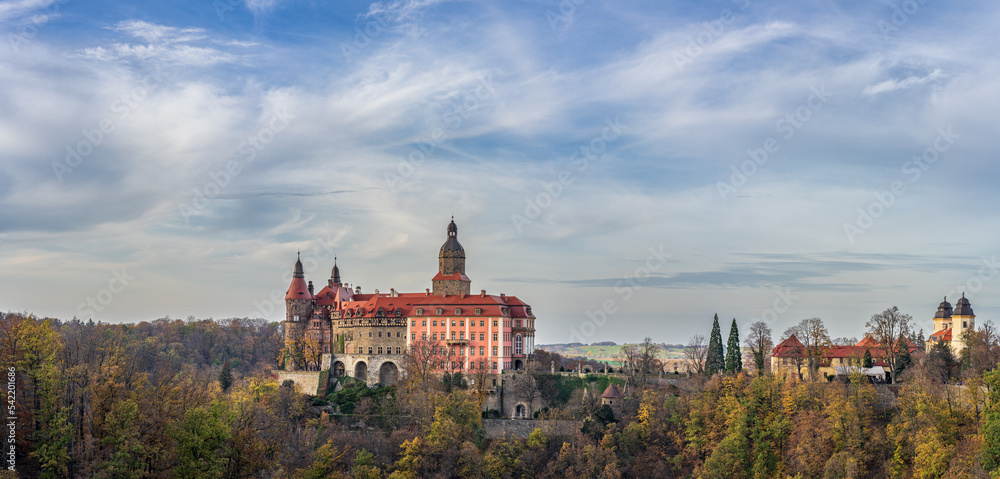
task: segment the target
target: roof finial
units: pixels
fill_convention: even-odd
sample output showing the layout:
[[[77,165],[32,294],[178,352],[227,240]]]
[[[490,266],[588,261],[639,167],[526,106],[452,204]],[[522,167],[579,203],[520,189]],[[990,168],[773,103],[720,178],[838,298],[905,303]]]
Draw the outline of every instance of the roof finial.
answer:
[[[965,298],[965,294],[963,290],[962,297],[963,298]]]

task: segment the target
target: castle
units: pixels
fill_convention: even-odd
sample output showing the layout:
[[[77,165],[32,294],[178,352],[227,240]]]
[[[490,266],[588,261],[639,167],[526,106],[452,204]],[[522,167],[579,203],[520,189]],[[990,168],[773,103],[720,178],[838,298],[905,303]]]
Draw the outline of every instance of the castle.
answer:
[[[975,316],[970,303],[964,294],[956,303],[955,308],[945,298],[939,305],[933,319],[933,332],[923,345],[914,344],[904,338],[899,339],[912,353],[929,352],[935,344],[942,342],[951,348],[957,357],[964,348],[964,333],[975,330]],[[871,337],[867,336],[855,345],[851,346],[840,345],[824,347],[818,366],[818,374],[832,376],[844,375],[862,366],[863,357],[866,351],[871,355],[873,366],[886,368],[890,364],[884,359],[885,352],[881,345]],[[771,355],[771,370],[781,376],[803,377],[804,361],[807,353],[804,346],[795,335],[791,335],[773,348]],[[902,343],[896,347],[904,347]]]
[[[471,282],[465,268],[466,252],[457,239],[458,228],[453,219],[448,226],[446,239],[439,252],[437,273],[432,279],[432,288],[420,293],[401,293],[391,289],[389,293],[362,293],[360,287],[351,288],[343,282],[336,260],[326,286],[316,292],[311,281],[306,281],[300,259],[296,261],[291,282],[286,294],[285,345],[282,361],[285,370],[330,371],[333,377],[349,375],[370,384],[393,385],[404,373],[405,352],[415,343],[433,345],[441,354],[435,356],[435,371],[499,374],[507,370],[522,370],[534,352],[535,319],[530,306],[514,296],[470,293]]]

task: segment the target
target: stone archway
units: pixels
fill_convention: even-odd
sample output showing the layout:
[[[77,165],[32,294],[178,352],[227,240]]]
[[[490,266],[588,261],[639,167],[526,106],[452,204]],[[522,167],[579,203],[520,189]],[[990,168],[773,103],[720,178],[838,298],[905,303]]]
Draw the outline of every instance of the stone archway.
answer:
[[[515,408],[515,417],[520,418],[524,418],[526,415],[526,408],[521,404],[517,404]]]
[[[334,377],[344,377],[346,370],[344,363],[340,361],[336,361],[333,365],[332,370]]]
[[[519,359],[514,361],[514,369],[517,370],[523,370],[523,362]]]
[[[379,370],[379,384],[383,386],[388,386],[395,385],[399,377],[399,371],[397,366],[392,361],[387,361],[382,364]]]
[[[363,361],[359,361],[354,368],[354,377],[359,380],[367,382],[368,370],[367,364]]]

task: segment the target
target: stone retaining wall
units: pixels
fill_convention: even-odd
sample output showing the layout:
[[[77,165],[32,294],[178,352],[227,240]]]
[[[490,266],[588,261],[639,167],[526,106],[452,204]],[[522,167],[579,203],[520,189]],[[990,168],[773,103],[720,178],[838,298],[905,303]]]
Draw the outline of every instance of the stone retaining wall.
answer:
[[[499,419],[484,419],[483,424],[487,439],[494,439],[501,438],[506,435],[520,439],[526,439],[536,428],[541,430],[547,437],[575,435],[582,427],[582,421],[557,420],[535,420]]]

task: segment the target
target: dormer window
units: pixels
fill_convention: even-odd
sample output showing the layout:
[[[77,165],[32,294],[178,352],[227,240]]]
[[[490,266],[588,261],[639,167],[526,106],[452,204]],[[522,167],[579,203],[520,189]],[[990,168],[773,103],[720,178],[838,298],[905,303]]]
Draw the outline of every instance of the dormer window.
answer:
[[[455,315],[461,315],[462,311],[462,309],[460,308],[456,308],[455,311]]]
[[[475,314],[477,315],[481,315],[482,313],[482,309],[480,308],[475,308]]]
[[[531,316],[532,316],[531,308],[530,307],[526,307],[525,312],[526,310],[526,315]]]
[[[443,313],[443,309],[441,308],[437,308],[436,310],[436,314],[438,315],[442,315]]]
[[[423,313],[423,309],[421,308],[417,308],[416,310],[416,314],[418,315],[422,315]]]

